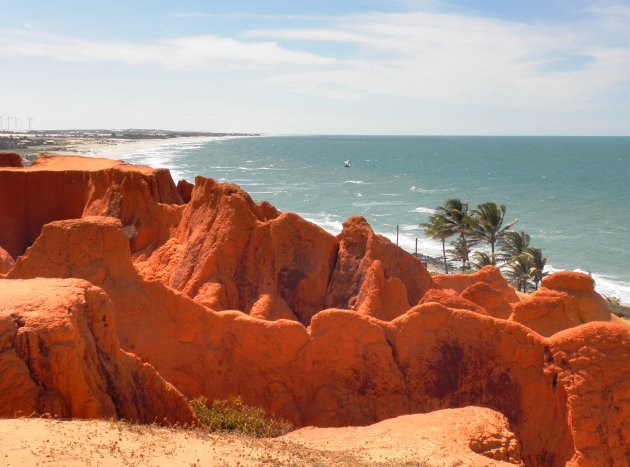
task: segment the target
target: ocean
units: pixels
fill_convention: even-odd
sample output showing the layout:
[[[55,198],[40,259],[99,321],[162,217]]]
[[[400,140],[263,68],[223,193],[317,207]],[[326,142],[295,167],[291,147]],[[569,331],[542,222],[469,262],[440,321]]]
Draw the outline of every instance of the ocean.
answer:
[[[426,136],[267,136],[169,143],[141,149],[121,157],[126,161],[171,169],[175,181],[182,178],[190,180],[199,175],[238,184],[257,201],[267,200],[283,211],[294,211],[332,233],[339,233],[346,218],[355,215],[365,216],[375,231],[395,240],[398,225],[400,246],[412,252],[418,239],[418,252],[430,256],[441,256],[441,244],[425,238],[419,224],[426,221],[435,208],[450,198],[466,199],[472,209],[480,202],[491,201],[507,205],[507,220],[518,219],[515,230],[524,230],[532,236],[532,246],[542,247],[550,270],[574,270],[591,273],[600,293],[617,297],[630,304],[630,137],[458,137]],[[348,159],[352,162],[348,169],[342,164]]]

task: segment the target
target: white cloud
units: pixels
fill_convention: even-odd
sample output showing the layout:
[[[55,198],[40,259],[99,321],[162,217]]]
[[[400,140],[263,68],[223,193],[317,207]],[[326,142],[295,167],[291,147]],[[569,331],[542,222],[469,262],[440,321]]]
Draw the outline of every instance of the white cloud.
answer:
[[[303,69],[326,66],[334,63],[335,59],[303,51],[294,51],[280,46],[273,42],[240,41],[233,38],[205,35],[174,38],[145,43],[87,40],[68,36],[50,35],[21,31],[7,31],[0,40],[0,57],[35,57],[60,61],[90,63],[111,62],[129,65],[154,65],[170,70],[197,70],[202,69],[225,70],[265,70],[281,67],[299,67]]]
[[[257,13],[235,12],[218,13],[198,12],[179,12],[171,14],[173,17],[180,18],[207,18],[230,19],[245,19],[266,20],[285,20],[289,21],[294,20],[305,20],[309,21],[314,20],[328,20],[333,19],[336,17],[321,15],[308,15],[286,14],[265,14]]]
[[[571,23],[527,23],[425,10],[407,13],[373,13],[343,17],[332,20],[322,17],[315,28],[268,28],[247,31],[238,37],[203,35],[164,39],[146,43],[90,40],[67,36],[46,35],[21,31],[5,31],[0,39],[0,56],[24,56],[76,62],[111,62],[137,66],[155,66],[170,70],[234,70],[247,72],[248,78],[259,85],[272,87],[283,94],[288,92],[339,99],[352,99],[380,96],[453,105],[468,105],[517,110],[571,110],[588,108],[603,94],[613,94],[627,87],[630,74],[630,8],[615,6],[606,8],[599,6],[584,10],[585,19]],[[204,16],[213,14],[180,12],[179,16]],[[242,13],[227,13],[236,17]]]
[[[470,104],[508,108],[544,108],[548,106],[575,108],[588,104],[598,93],[612,92],[625,85],[630,74],[630,35],[626,27],[611,21],[610,11],[600,11],[587,23],[562,24],[530,24],[451,14],[421,12],[402,14],[386,14],[376,13],[351,17],[327,29],[266,29],[250,31],[244,37],[280,41],[314,41],[356,47],[357,51],[351,57],[330,68],[305,72],[299,70],[274,76],[268,81],[300,92],[333,97],[377,95],[394,96],[458,104]],[[626,39],[625,47],[619,47],[619,38]],[[615,36],[615,42],[611,43],[608,38]]]

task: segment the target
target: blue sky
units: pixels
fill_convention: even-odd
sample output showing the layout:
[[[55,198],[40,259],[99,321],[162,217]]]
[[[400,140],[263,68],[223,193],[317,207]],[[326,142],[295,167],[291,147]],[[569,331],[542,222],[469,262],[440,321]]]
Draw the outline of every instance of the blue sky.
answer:
[[[488,0],[254,1],[57,1],[0,0],[3,33],[0,39],[0,63],[5,83],[0,89],[0,114],[18,115],[24,127],[27,115],[34,116],[33,128],[153,128],[218,131],[250,131],[281,134],[369,134],[630,135],[630,2],[570,0]]]

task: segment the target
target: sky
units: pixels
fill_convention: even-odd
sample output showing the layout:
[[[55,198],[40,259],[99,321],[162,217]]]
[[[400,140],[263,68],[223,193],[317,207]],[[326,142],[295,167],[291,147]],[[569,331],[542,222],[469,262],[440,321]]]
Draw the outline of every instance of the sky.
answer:
[[[346,0],[265,0],[202,1],[198,0],[95,0],[0,0],[0,18],[4,29],[0,38],[0,67],[3,83],[0,89],[0,123],[6,128],[6,114],[17,115],[19,128],[27,128],[29,115],[33,129],[103,128],[152,128],[182,130],[287,134],[546,135],[630,135],[630,1],[588,0]]]

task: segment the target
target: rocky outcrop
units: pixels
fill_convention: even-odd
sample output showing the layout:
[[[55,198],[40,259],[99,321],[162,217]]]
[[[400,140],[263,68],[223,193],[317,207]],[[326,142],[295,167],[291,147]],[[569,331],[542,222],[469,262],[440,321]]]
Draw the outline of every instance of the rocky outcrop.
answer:
[[[14,264],[14,260],[1,246],[0,248],[0,274],[4,274],[10,270],[13,266]]]
[[[142,250],[153,244],[167,240],[173,222],[177,221],[177,206],[181,201],[168,171],[164,169],[153,169],[141,166],[135,166],[112,160],[73,156],[42,156],[30,167],[0,168],[0,245],[14,257],[20,256],[39,234],[43,225],[54,220],[77,218],[88,215],[104,215],[118,217],[124,225],[134,251]],[[167,203],[174,206],[161,205],[157,203]]]
[[[0,169],[0,211],[6,214],[0,217],[0,245],[14,257],[20,256],[36,238],[45,224],[52,221],[93,216],[110,216],[121,220],[137,268],[145,278],[157,280],[184,293],[206,307],[217,310],[237,309],[267,319],[295,319],[307,325],[315,313],[327,307],[355,309],[367,315],[391,320],[419,301],[425,291],[435,286],[423,264],[384,238],[375,234],[363,218],[350,218],[338,239],[292,213],[281,213],[267,202],[257,204],[237,186],[198,177],[194,186],[182,183],[176,189],[167,171],[129,165],[119,161],[71,156],[42,156],[32,167]],[[190,201],[184,206],[179,192]]]
[[[564,303],[566,311],[570,318],[579,324],[595,321],[610,321],[611,315],[605,300],[595,291],[593,279],[586,274],[574,272],[558,272],[544,278],[542,282],[541,287],[534,295],[536,297],[549,296],[561,298]]]
[[[476,405],[492,408],[506,415],[523,444],[523,459],[532,465],[560,465],[569,460],[585,458],[594,442],[619,450],[619,439],[627,439],[624,431],[617,437],[612,436],[630,415],[622,389],[618,404],[601,395],[601,410],[589,412],[587,399],[570,397],[570,393],[588,393],[589,386],[623,388],[630,375],[630,358],[618,362],[629,350],[629,327],[605,323],[575,327],[572,339],[582,342],[579,346],[569,345],[566,337],[545,339],[522,325],[464,310],[454,310],[433,302],[417,306],[389,322],[347,310],[331,309],[314,314],[309,327],[283,319],[273,322],[253,318],[237,311],[210,312],[189,298],[155,281],[146,281],[133,270],[128,244],[119,220],[90,218],[49,223],[28,253],[17,261],[9,276],[18,277],[79,275],[101,285],[112,301],[117,331],[122,347],[150,364],[188,398],[203,395],[211,399],[241,395],[246,402],[258,405],[299,425],[329,426],[365,425],[404,414],[430,412],[438,409]],[[601,426],[586,440],[581,440],[581,423]],[[587,355],[590,360],[576,373],[571,369]],[[600,350],[600,333],[608,338],[605,349]],[[573,420],[571,413],[580,413],[580,420]]]
[[[326,307],[358,310],[364,313],[386,319],[401,315],[411,305],[418,303],[424,293],[435,285],[424,265],[418,260],[382,236],[375,234],[365,219],[361,217],[352,217],[343,224],[343,229],[339,237],[339,249],[335,266],[331,276],[326,299]],[[376,304],[375,308],[370,311],[368,304]]]
[[[280,213],[267,203],[255,204],[247,194],[238,187],[198,177],[190,201],[184,210],[176,234],[148,256],[136,258],[136,265],[145,278],[159,280],[193,298],[199,303],[215,310],[237,309],[259,317],[295,319],[307,325],[315,313],[326,307],[339,307],[358,310],[364,314],[390,320],[403,313],[434,285],[424,266],[412,256],[373,232],[363,218],[350,219],[337,239],[320,228],[292,213]]]
[[[477,282],[463,290],[460,294],[461,298],[476,304],[485,310],[487,314],[496,318],[504,319],[508,319],[512,312],[512,306],[499,291],[487,283],[483,282]]]
[[[611,315],[605,301],[594,289],[594,283],[591,277],[581,273],[565,272],[557,272],[543,279],[542,287],[526,299],[514,305],[510,319],[523,324],[545,336],[550,336],[563,330],[593,321],[611,321]]]
[[[460,309],[472,311],[485,315],[489,314],[484,308],[471,301],[464,298],[459,295],[452,290],[448,289],[431,289],[423,296],[419,303],[420,304],[430,303],[432,302],[441,304],[452,309]]]
[[[180,197],[184,203],[188,203],[192,196],[192,191],[195,185],[183,179],[178,181],[177,186],[177,191]]]
[[[558,332],[581,324],[570,317],[566,312],[564,302],[561,297],[547,296],[535,296],[514,305],[510,320],[520,323],[535,331],[541,335],[549,337]]]
[[[630,327],[625,324],[617,324],[593,322],[555,334],[551,341],[550,352],[546,353],[547,372],[551,375],[553,384],[566,394],[568,420],[572,435],[575,452],[571,459],[574,465],[627,465],[630,459],[630,379],[628,375],[630,368]]]
[[[25,400],[10,396],[10,410],[46,406],[74,416],[71,394],[49,369],[61,362],[79,375],[97,375],[78,382],[79,394],[94,394],[93,414],[129,406],[130,414],[148,400],[136,417],[145,420],[155,409],[146,388],[160,395],[166,380],[187,398],[203,395],[210,400],[240,395],[247,403],[260,406],[301,426],[367,425],[396,416],[477,405],[502,412],[522,444],[522,458],[526,465],[613,465],[629,454],[630,327],[606,322],[584,322],[605,318],[600,299],[584,276],[550,275],[532,297],[521,302],[496,268],[486,267],[476,274],[429,277],[422,263],[372,231],[363,218],[350,218],[337,238],[291,213],[280,213],[267,203],[257,204],[238,187],[198,177],[187,205],[159,203],[164,195],[150,189],[148,180],[129,169],[107,168],[102,175],[72,174],[92,187],[77,219],[53,221],[38,229],[42,232],[5,276],[36,286],[37,277],[85,279],[80,283],[107,303],[113,318],[103,321],[121,344],[101,344],[99,327],[66,320],[83,314],[68,313],[52,320],[67,323],[69,339],[89,342],[85,369],[78,366],[76,354],[60,355],[32,345],[19,347],[23,362],[36,355],[36,378],[14,358],[19,322],[9,318],[3,322],[0,359],[24,388]],[[123,359],[145,362],[154,378],[128,382],[129,365]],[[99,382],[113,372],[122,386],[105,387]],[[35,322],[61,314],[64,304],[42,315]],[[65,212],[54,203],[37,208],[60,215]],[[88,213],[112,211],[112,217],[88,217]],[[22,169],[3,169],[9,180]],[[100,359],[113,366],[103,369],[92,363]],[[102,351],[119,346],[127,353]],[[177,412],[177,402],[163,408]],[[0,198],[0,207],[9,205],[8,198]],[[30,220],[47,216],[25,215]],[[22,307],[27,314],[37,307]],[[128,186],[134,179],[140,187]]]
[[[102,290],[84,281],[75,279],[34,279],[30,280],[0,280],[0,366],[2,373],[0,380],[0,418],[37,413],[66,418],[120,418],[140,422],[169,422],[192,423],[192,416],[185,400],[178,391],[162,379],[149,364],[143,363],[133,355],[119,350],[112,313],[112,304]]]
[[[216,310],[237,309],[250,313],[253,308],[258,316],[294,316],[304,323],[308,323],[312,315],[323,308],[329,274],[332,269],[337,247],[336,240],[322,229],[292,213],[280,214],[268,207],[255,204],[247,194],[235,185],[221,184],[209,179],[197,177],[191,200],[186,206],[177,230],[173,237],[145,259],[135,262],[145,277],[157,279],[195,299],[199,303]]]
[[[21,157],[18,153],[4,152],[0,152],[0,167],[21,167],[23,166]]]
[[[433,280],[440,286],[445,289],[451,289],[460,294],[467,288],[478,283],[484,283],[492,287],[501,294],[502,297],[509,303],[514,303],[519,301],[519,300],[514,290],[503,277],[497,267],[488,265],[473,274],[461,274],[439,275],[433,276]]]

